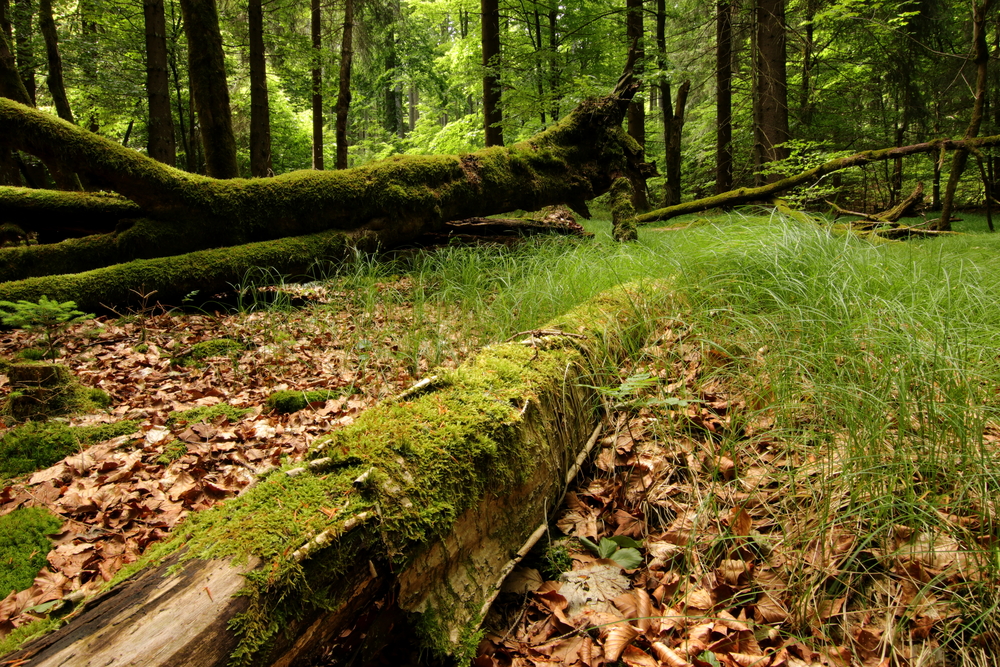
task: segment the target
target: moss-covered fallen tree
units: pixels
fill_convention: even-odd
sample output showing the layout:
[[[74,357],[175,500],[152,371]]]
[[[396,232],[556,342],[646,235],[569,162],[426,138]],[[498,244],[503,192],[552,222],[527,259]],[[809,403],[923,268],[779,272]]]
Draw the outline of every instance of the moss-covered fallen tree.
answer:
[[[625,353],[638,348],[670,306],[670,294],[660,285],[615,289],[552,321],[523,340],[491,346],[454,371],[442,371],[402,395],[366,411],[352,425],[315,441],[309,460],[272,471],[241,496],[188,519],[167,542],[144,556],[138,572],[72,613],[63,627],[4,658],[36,666],[79,664],[212,667],[229,663],[267,665],[309,664],[316,651],[332,646],[364,665],[390,640],[445,656],[467,658],[476,645],[476,630],[508,570],[542,534],[588,444],[595,443],[599,405],[595,386],[606,384]]]
[[[762,186],[750,188],[741,188],[723,193],[651,211],[636,217],[637,222],[641,224],[663,221],[682,215],[699,212],[715,208],[726,208],[759,201],[765,201],[792,188],[813,183],[825,175],[848,168],[922,153],[943,153],[948,150],[972,150],[1000,145],[1000,135],[961,140],[943,139],[906,146],[866,151],[830,160],[816,167]]]
[[[0,97],[0,124],[10,147],[56,163],[65,164],[114,190],[119,198],[75,193],[34,194],[20,189],[0,188],[0,223],[10,217],[27,230],[41,233],[54,217],[85,219],[111,232],[55,243],[0,250],[0,281],[16,281],[39,276],[70,274],[132,261],[334,231],[366,237],[374,233],[385,247],[406,243],[422,233],[440,231],[447,221],[487,216],[517,209],[532,210],[562,203],[587,216],[586,201],[608,190],[612,181],[621,176],[641,180],[644,169],[640,147],[621,129],[621,121],[637,86],[628,72],[610,96],[586,102],[553,126],[527,140],[508,147],[493,147],[463,155],[397,156],[356,168],[338,171],[299,171],[271,178],[218,180],[177,170],[43,112]],[[109,214],[105,221],[93,220],[104,209]]]

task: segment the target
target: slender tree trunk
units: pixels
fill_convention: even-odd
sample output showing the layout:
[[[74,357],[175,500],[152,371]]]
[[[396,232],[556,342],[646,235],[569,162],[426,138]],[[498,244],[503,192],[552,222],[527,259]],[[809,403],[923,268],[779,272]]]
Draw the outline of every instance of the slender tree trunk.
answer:
[[[344,16],[339,77],[339,88],[336,106],[336,148],[337,152],[336,165],[337,169],[346,169],[348,165],[348,142],[347,135],[348,113],[351,101],[351,74],[353,54],[354,6],[354,0],[345,0]]]
[[[811,125],[813,112],[812,93],[812,72],[814,65],[814,22],[816,7],[816,0],[805,0],[805,28],[802,45],[801,84],[799,95],[799,118],[801,123],[806,126]]]
[[[755,165],[758,172],[766,170],[768,163],[786,158],[788,150],[778,146],[789,139],[788,120],[786,67],[785,0],[756,0],[755,63],[754,111],[755,121]],[[780,176],[776,174],[766,176],[758,174],[758,183],[780,180]]]
[[[969,125],[965,134],[965,139],[971,139],[978,135],[984,114],[989,55],[986,39],[986,21],[989,10],[993,4],[993,0],[984,2],[973,2],[973,30],[974,60],[977,70],[976,96]],[[968,151],[959,148],[954,155],[942,205],[940,220],[935,224],[934,229],[942,231],[950,231],[955,192],[967,160]]]
[[[163,0],[144,0],[143,5],[145,25],[146,53],[146,82],[149,120],[148,125],[148,155],[154,159],[174,167],[176,160],[176,148],[173,122],[171,112],[167,55],[166,28]]]
[[[48,70],[46,82],[55,105],[59,117],[74,124],[73,116],[65,90],[62,62],[58,46],[58,36],[52,10],[51,0],[39,0],[39,27],[44,39],[46,47]]]
[[[670,100],[671,90],[670,83],[665,74],[667,68],[666,45],[666,0],[657,0],[656,9],[656,25],[657,65],[662,77],[661,82],[653,90],[657,91],[657,96],[662,114],[663,140],[666,151],[672,135],[673,113],[671,99]],[[675,194],[668,179],[664,184],[664,206],[670,206],[679,203],[679,199]],[[666,152],[667,160],[669,160],[669,152]]]
[[[33,45],[33,29],[32,20],[34,13],[34,8],[32,0],[14,0],[13,24],[15,33],[15,45],[17,69],[23,85],[29,97],[31,106],[35,106],[36,96],[35,63]]]
[[[635,72],[637,77],[641,78],[643,73],[644,39],[643,0],[626,0],[627,15],[626,20],[626,35],[629,48],[636,48]],[[627,122],[627,133],[634,138],[641,148],[645,151],[645,102],[641,96],[632,101],[628,109]],[[633,183],[633,205],[638,212],[644,212],[649,210],[648,194],[644,183]]]
[[[0,0],[0,95],[23,103],[29,99],[17,72],[15,60],[11,43],[11,34],[9,18],[9,8],[6,4],[6,0]],[[22,183],[18,165],[13,152],[5,145],[0,144],[0,185],[20,186]]]
[[[500,28],[498,0],[481,0],[482,32],[482,62],[484,70],[483,81],[483,104],[486,146],[500,146],[504,144],[502,127],[498,124],[502,123],[501,96],[501,87],[499,74],[500,64]]]
[[[732,12],[733,6],[731,0],[718,0],[717,6],[716,81],[716,99],[717,121],[716,146],[716,193],[731,191],[733,182],[732,129]]]
[[[414,130],[419,117],[418,102],[418,90],[415,84],[411,83],[408,90],[408,126],[410,133]]]
[[[534,43],[536,60],[535,67],[535,72],[538,96],[539,100],[540,118],[542,126],[546,125],[547,121],[545,107],[543,102],[545,94],[544,88],[545,70],[543,58],[544,52],[540,13],[537,3],[533,9],[534,29],[535,31],[533,39]]]
[[[681,203],[681,170],[682,166],[681,137],[687,99],[690,88],[690,80],[685,80],[678,89],[676,100],[673,106],[672,117],[670,125],[670,133],[666,139],[665,156],[665,164],[666,180],[665,186],[667,197],[673,202],[667,206]],[[668,111],[670,107],[665,107],[664,114]]]
[[[271,138],[265,48],[263,36],[263,9],[261,0],[248,0],[248,23],[250,47],[250,81],[251,103],[250,138],[250,169],[252,177],[265,177],[272,175]]]
[[[190,78],[199,121],[208,175],[217,178],[233,178],[239,175],[236,157],[236,149],[232,123],[229,92],[226,76],[224,55],[216,4],[215,0],[181,0],[180,4],[183,15],[188,44]]]
[[[322,49],[321,20],[321,11],[320,0],[311,0],[311,28],[313,65],[311,71],[312,83],[311,87],[312,117],[312,168],[321,171],[324,167],[323,108],[321,59]]]
[[[558,65],[558,9],[554,8],[549,11],[548,17],[549,21],[549,68],[550,90],[552,98],[550,112],[550,116],[553,121],[558,120],[559,116],[559,104],[560,96],[559,92],[560,80],[560,71]]]

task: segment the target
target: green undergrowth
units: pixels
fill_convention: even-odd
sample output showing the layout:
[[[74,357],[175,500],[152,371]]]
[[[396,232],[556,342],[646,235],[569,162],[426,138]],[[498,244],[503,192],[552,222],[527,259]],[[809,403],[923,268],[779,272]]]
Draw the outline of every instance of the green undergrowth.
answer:
[[[138,421],[126,420],[114,423],[83,426],[70,426],[60,421],[28,421],[7,431],[0,439],[0,479],[26,474],[51,466],[63,458],[79,451],[84,447],[116,437],[135,432],[138,427]]]
[[[36,575],[47,562],[47,555],[51,547],[49,535],[58,531],[64,521],[44,508],[29,507],[17,509],[10,513],[0,517],[0,600],[11,592],[26,589],[32,584]]]

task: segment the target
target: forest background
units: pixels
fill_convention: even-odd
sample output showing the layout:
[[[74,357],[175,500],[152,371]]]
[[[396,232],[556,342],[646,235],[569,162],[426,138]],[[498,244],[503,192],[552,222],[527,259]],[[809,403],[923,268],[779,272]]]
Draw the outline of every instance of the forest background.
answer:
[[[296,169],[356,166],[394,154],[456,153],[526,138],[571,111],[581,99],[605,93],[614,85],[631,42],[643,51],[638,70],[645,83],[629,115],[629,132],[659,165],[661,176],[650,179],[649,206],[657,207],[763,181],[768,173],[794,173],[842,153],[909,144],[967,132],[976,94],[975,16],[992,60],[1000,53],[998,18],[986,2],[772,0],[697,2],[583,0],[572,4],[454,0],[354,0],[298,2],[252,0],[217,4],[239,175],[279,174]],[[19,73],[33,101],[90,129],[187,171],[207,172],[190,75],[192,61],[180,2],[147,0],[142,5],[114,0],[2,0],[0,10]],[[933,153],[904,163],[901,158],[835,177],[800,197],[818,203],[844,185],[847,208],[882,210],[904,198],[915,180],[927,181],[932,209],[940,204],[942,160]],[[989,102],[1000,88],[1000,70],[989,71],[981,135],[1000,132],[1000,106]],[[973,171],[959,201],[982,200],[982,181]],[[995,157],[986,155],[988,181],[996,179]],[[344,139],[337,141],[338,109]]]

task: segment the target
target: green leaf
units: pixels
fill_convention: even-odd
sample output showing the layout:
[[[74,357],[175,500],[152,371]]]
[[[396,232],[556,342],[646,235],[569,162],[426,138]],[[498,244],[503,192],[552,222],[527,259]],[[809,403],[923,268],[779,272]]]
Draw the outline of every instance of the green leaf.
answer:
[[[607,538],[601,538],[600,545],[599,544],[598,554],[600,558],[611,558],[614,553],[619,549],[619,545],[612,540]]]
[[[595,553],[595,554],[600,555],[600,547],[592,541],[584,537],[579,537],[580,542],[588,549]]]
[[[699,656],[699,659],[705,662],[714,667],[721,667],[721,664],[715,656],[713,652],[709,651],[705,651]]]
[[[641,543],[628,536],[621,535],[607,538],[614,542],[621,548],[628,548],[639,549],[642,547]]]
[[[617,550],[609,557],[625,569],[634,569],[640,566],[643,562],[643,558],[638,550],[630,547]]]

